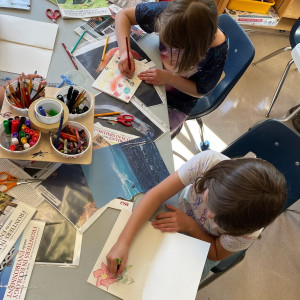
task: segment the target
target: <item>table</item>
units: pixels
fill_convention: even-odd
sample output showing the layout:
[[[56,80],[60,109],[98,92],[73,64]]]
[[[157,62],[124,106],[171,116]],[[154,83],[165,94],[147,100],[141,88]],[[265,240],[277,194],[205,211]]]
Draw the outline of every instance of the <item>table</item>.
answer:
[[[118,216],[118,211],[109,209],[100,216],[83,235],[80,263],[79,267],[73,268],[53,266],[54,265],[35,265],[30,281],[29,287],[25,298],[30,300],[65,299],[75,300],[80,299],[91,299],[112,300],[118,298],[95,287],[90,285],[86,281],[95,263]],[[52,59],[47,78],[48,83],[61,81],[60,75],[65,73],[70,70],[75,69],[61,44],[63,41],[70,48],[75,44],[79,36],[73,31],[82,22],[81,20],[65,19],[60,18],[58,22],[59,27],[53,54]],[[45,16],[45,11],[48,7],[54,9],[55,5],[45,0],[31,0],[31,12],[9,9],[5,10],[1,10],[1,14],[6,14],[46,22],[52,22]],[[170,173],[174,171],[170,134],[165,134],[155,142]],[[140,46],[158,66],[161,64],[158,49],[158,37],[154,34],[143,38],[139,43]],[[169,124],[166,104],[150,108],[153,113],[165,123]],[[88,78],[88,82],[84,87],[97,95],[98,91],[91,88],[92,80]],[[12,78],[17,75],[0,72],[0,77],[8,76]],[[174,204],[174,199],[170,204]]]

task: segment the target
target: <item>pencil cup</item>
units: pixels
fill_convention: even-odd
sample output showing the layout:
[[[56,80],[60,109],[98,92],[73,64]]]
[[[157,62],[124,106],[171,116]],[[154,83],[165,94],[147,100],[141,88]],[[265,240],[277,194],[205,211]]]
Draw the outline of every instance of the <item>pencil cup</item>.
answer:
[[[4,98],[5,100],[14,111],[23,116],[28,116],[28,109],[31,103],[36,100],[45,95],[45,91],[44,89],[36,96],[38,88],[40,83],[37,81],[32,81],[32,88],[30,92],[28,95],[30,98],[29,102],[24,100],[19,100],[20,96],[21,97],[19,93],[17,92],[16,93],[15,95],[11,95],[11,91],[10,90],[8,86],[5,90]],[[18,88],[18,81],[15,81],[10,84],[14,91],[17,91]],[[28,83],[30,81],[26,80],[27,84]]]
[[[93,109],[93,98],[91,94],[85,88],[77,86],[65,86],[57,91],[56,96],[56,98],[60,99],[62,101],[68,106],[69,110],[69,119],[72,120],[76,120],[84,117],[90,113]]]
[[[54,151],[59,155],[65,158],[76,158],[80,157],[86,153],[91,146],[92,139],[90,134],[87,128],[83,125],[77,122],[72,121],[68,121],[66,125],[62,128],[60,132],[55,132],[50,135],[50,143]]]
[[[4,120],[0,125],[0,145],[1,149],[14,155],[22,155],[32,151],[37,148],[41,138],[41,133],[32,128],[30,122],[29,118],[18,116],[11,120]]]
[[[55,99],[45,99],[41,100],[35,104],[35,115],[37,119],[38,120],[42,123],[47,124],[53,124],[59,122],[61,118],[61,116],[63,112],[63,107],[60,101]]]

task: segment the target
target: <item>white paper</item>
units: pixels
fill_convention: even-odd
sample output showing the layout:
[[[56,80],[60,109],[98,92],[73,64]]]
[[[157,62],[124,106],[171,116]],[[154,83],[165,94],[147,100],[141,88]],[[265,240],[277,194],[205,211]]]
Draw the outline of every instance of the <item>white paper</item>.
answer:
[[[32,73],[32,70],[38,70],[38,73],[46,78],[52,55],[57,32],[58,28],[57,24],[48,23],[30,20],[28,19],[5,15],[0,15],[0,64],[1,70],[14,73]]]
[[[102,251],[87,281],[91,284],[96,286],[116,296],[126,300],[140,299],[147,300],[163,300],[168,299],[177,300],[191,300],[195,298],[205,262],[208,253],[209,243],[177,233],[163,233],[159,230],[153,228],[150,222],[146,223],[137,234],[130,248],[127,264],[128,270],[122,273],[122,278],[117,281],[113,274],[107,273],[106,260],[106,255],[115,243],[128,220],[131,212],[123,210],[120,214]]]

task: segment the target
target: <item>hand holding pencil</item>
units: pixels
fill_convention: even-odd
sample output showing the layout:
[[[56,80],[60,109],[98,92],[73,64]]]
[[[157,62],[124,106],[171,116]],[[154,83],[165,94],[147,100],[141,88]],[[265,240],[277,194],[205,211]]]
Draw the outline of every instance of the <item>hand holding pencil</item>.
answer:
[[[135,70],[135,66],[133,56],[131,52],[130,43],[130,38],[126,37],[124,40],[124,45],[125,47],[119,47],[120,55],[120,60],[118,64],[118,67],[122,75],[123,75],[130,79],[132,78]]]

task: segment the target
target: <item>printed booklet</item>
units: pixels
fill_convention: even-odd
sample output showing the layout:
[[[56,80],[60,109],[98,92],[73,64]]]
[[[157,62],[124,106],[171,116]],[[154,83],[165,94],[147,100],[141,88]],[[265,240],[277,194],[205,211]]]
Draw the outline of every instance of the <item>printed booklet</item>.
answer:
[[[82,0],[57,0],[57,4],[63,18],[84,18],[104,16],[109,16],[112,14],[111,13],[108,7],[106,0],[81,1]]]

